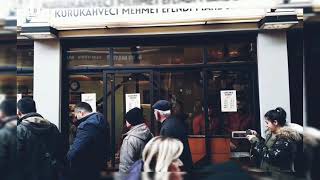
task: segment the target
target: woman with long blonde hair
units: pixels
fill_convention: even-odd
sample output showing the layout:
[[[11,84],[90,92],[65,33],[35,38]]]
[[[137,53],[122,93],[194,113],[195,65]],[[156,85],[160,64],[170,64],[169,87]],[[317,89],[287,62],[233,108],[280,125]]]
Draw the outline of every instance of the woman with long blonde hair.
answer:
[[[143,152],[142,157],[144,164],[143,166],[144,172],[161,172],[180,171],[180,170],[179,166],[183,165],[179,158],[183,150],[183,144],[179,140],[172,138],[159,136],[150,140],[145,147],[144,151]]]

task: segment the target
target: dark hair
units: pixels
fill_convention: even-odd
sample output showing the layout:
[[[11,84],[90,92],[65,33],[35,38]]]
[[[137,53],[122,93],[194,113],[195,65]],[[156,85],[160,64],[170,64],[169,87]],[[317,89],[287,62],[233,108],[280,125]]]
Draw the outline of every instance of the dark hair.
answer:
[[[0,109],[5,115],[6,116],[13,116],[17,114],[16,106],[17,104],[16,105],[16,100],[4,100],[0,105]]]
[[[265,115],[264,117],[269,121],[273,123],[274,123],[276,119],[277,121],[278,122],[280,126],[284,126],[286,123],[286,113],[284,109],[280,107],[277,107],[276,109],[268,111]]]
[[[75,107],[75,111],[77,109],[81,111],[90,112],[92,112],[93,111],[91,107],[88,103],[84,102],[82,102],[78,103]]]
[[[32,98],[28,97],[25,97],[21,99],[18,102],[17,107],[19,111],[23,114],[33,113],[34,112],[35,114],[36,110],[36,106],[35,102]]]

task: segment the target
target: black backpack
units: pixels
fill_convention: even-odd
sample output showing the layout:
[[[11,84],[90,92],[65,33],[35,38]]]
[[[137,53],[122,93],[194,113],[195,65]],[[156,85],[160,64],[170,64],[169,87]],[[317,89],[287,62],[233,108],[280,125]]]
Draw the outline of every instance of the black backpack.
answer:
[[[43,180],[41,179],[50,180],[54,180],[58,179],[58,175],[60,168],[60,163],[55,155],[55,148],[59,148],[55,146],[55,142],[59,139],[56,139],[57,134],[55,128],[55,126],[51,124],[51,126],[47,132],[43,133],[40,134],[36,132],[30,123],[22,123],[25,127],[31,131],[34,136],[38,136],[35,139],[36,142],[37,154],[35,158],[36,166],[37,168],[32,169],[33,173],[32,177],[38,180]]]

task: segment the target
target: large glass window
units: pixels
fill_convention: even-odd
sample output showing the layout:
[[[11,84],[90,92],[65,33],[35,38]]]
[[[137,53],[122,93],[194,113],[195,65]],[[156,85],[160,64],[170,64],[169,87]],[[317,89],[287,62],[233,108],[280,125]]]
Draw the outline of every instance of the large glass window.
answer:
[[[207,96],[208,106],[209,132],[213,135],[225,135],[231,137],[233,131],[244,131],[248,129],[256,129],[255,122],[254,102],[253,87],[253,80],[252,73],[247,71],[231,70],[226,70],[224,71],[209,71],[208,74],[208,98]],[[221,100],[221,94],[226,90],[228,91],[233,90],[236,94],[236,111],[229,111],[222,108],[225,104],[224,100]],[[244,139],[231,139],[231,150],[238,151],[247,150],[248,146],[248,141]]]
[[[33,68],[34,56],[34,50],[33,45],[29,45],[31,46],[22,46],[18,47],[17,54],[16,53],[17,59],[17,68]]]
[[[29,75],[31,76],[23,76],[19,75],[16,80],[17,84],[17,94],[21,94],[21,97],[33,97],[33,76]]]
[[[254,55],[255,51],[255,43],[251,42],[225,42],[221,43],[217,43],[208,47],[208,61],[209,63],[220,62],[224,62],[243,61],[251,61],[256,59],[251,57],[255,56]]]
[[[68,66],[69,68],[78,67],[86,67],[90,66],[95,67],[107,66],[110,64],[109,49],[110,48],[73,48],[67,51],[67,56]]]
[[[113,168],[117,168],[119,161],[119,152],[124,134],[127,130],[124,117],[127,109],[127,101],[126,96],[132,94],[139,94],[140,106],[143,110],[146,123],[155,135],[159,135],[160,124],[154,120],[151,106],[156,100],[165,99],[172,103],[172,113],[182,121],[188,131],[190,146],[193,152],[193,162],[199,161],[207,152],[206,137],[228,139],[223,145],[226,150],[223,158],[227,159],[229,155],[229,140],[231,140],[230,146],[232,151],[246,151],[251,146],[243,139],[230,139],[232,131],[238,131],[250,128],[259,130],[259,119],[256,115],[257,105],[255,97],[256,79],[256,66],[253,65],[256,60],[256,45],[255,40],[239,40],[231,39],[225,41],[209,39],[202,39],[203,43],[199,45],[200,39],[194,44],[179,43],[175,44],[169,43],[163,46],[163,42],[158,45],[153,42],[149,45],[129,44],[125,46],[120,45],[116,47],[108,46],[104,48],[71,48],[66,51],[68,64],[68,70],[75,74],[69,75],[69,98],[70,120],[72,120],[72,113],[74,105],[82,100],[82,94],[95,93],[97,111],[106,112],[105,116],[111,127],[110,132],[113,155],[112,162]],[[221,91],[234,90],[236,94],[236,112],[222,112]],[[69,131],[71,135],[75,133],[75,127]],[[213,153],[218,153],[215,148],[211,147]],[[91,73],[87,76],[83,71]],[[95,71],[90,72],[91,68]]]
[[[181,120],[187,129],[190,135],[194,134],[193,125],[193,119],[199,115],[199,105],[202,101],[203,93],[203,86],[202,73],[199,69],[194,71],[169,72],[160,72],[160,94],[159,99],[164,99],[169,100],[172,104],[172,113]],[[204,135],[204,118],[202,123],[201,121],[198,128]]]
[[[14,44],[4,44],[0,43],[0,66],[11,66],[16,67],[16,45]]]
[[[3,100],[8,99],[15,99],[16,97],[16,75],[14,74],[0,74],[0,104]]]
[[[182,64],[187,64],[202,63],[203,59],[202,57],[203,53],[201,48],[193,47],[166,46],[157,46],[153,47],[147,46],[133,46],[135,47],[123,48],[114,48],[114,55],[113,59],[116,66],[135,65],[159,65]]]

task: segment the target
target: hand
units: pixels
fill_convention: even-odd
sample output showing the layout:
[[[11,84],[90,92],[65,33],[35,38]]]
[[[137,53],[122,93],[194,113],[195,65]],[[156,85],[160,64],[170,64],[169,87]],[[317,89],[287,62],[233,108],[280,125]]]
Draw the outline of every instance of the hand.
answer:
[[[249,129],[249,130],[253,136],[254,134],[256,137],[258,133],[257,132],[257,131]]]
[[[257,139],[256,135],[247,135],[246,138],[252,143]]]

